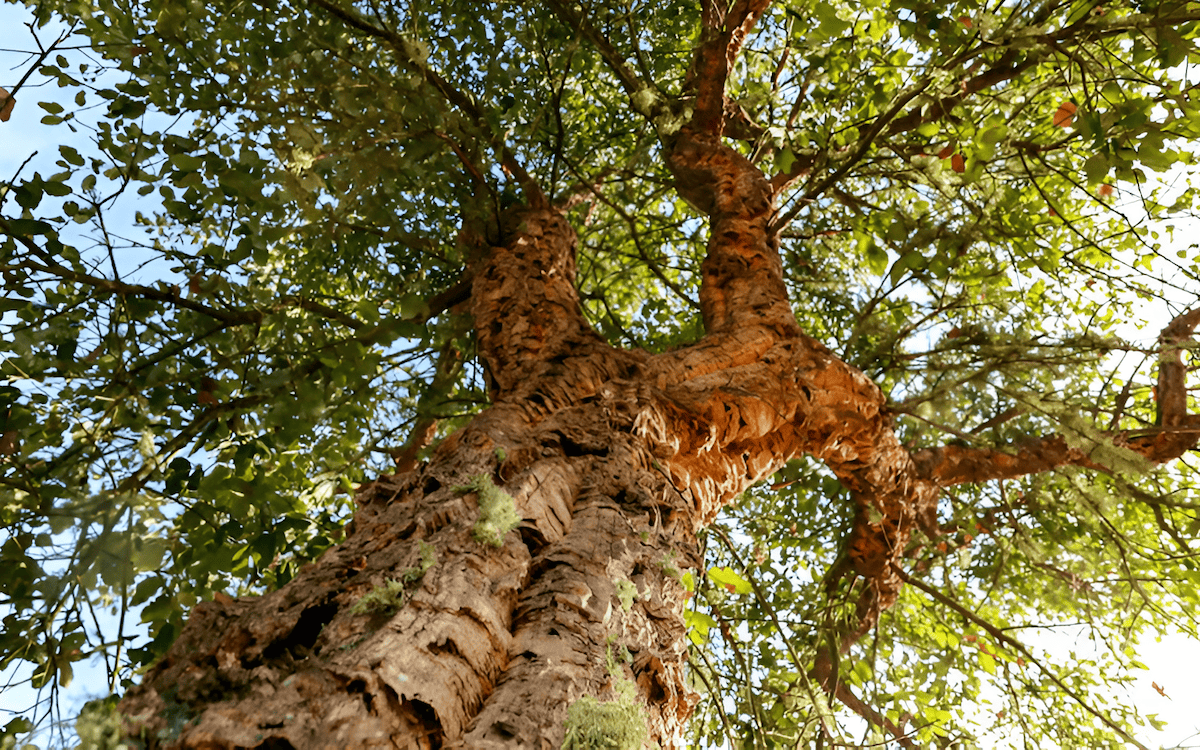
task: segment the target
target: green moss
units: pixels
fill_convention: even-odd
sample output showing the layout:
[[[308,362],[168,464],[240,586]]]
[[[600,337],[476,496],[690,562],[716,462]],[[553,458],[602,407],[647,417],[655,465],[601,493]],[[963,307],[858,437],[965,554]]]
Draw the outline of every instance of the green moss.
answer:
[[[616,595],[621,604],[622,610],[627,613],[631,610],[633,603],[637,598],[638,592],[636,584],[629,580],[615,581]]]
[[[473,535],[477,541],[496,547],[502,546],[505,535],[520,524],[521,519],[516,512],[515,502],[512,496],[497,487],[489,476],[481,474],[472,478],[469,484],[453,488],[458,492],[476,492],[480,515],[473,528]]]
[[[427,543],[423,540],[418,540],[420,561],[417,566],[404,569],[401,573],[399,580],[391,579],[361,597],[350,609],[351,614],[377,614],[390,615],[402,608],[406,599],[406,590],[407,586],[420,580],[427,571],[437,563],[436,551],[433,545]]]
[[[389,579],[382,585],[378,586],[360,598],[350,609],[351,614],[379,614],[390,615],[402,608],[405,600],[405,584],[400,580]]]
[[[645,712],[636,698],[636,693],[633,683],[626,679],[619,679],[616,684],[617,699],[612,701],[600,701],[588,695],[569,706],[565,725],[566,731],[562,750],[637,750],[643,746],[648,737]]]

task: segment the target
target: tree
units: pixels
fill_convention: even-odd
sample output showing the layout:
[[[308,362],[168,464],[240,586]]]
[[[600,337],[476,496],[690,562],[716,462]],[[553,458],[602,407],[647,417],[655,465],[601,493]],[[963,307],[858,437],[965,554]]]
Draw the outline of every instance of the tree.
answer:
[[[1137,636],[1175,626],[1194,633],[1197,517],[1189,452],[1197,442],[1186,379],[1198,254],[1169,255],[1148,221],[1190,212],[1192,188],[1170,194],[1147,174],[1189,163],[1200,114],[1181,65],[1195,61],[1196,5],[1182,2],[852,3],[799,0],[637,4],[606,2],[63,2],[36,3],[38,22],[65,19],[92,57],[74,66],[61,54],[77,37],[45,42],[6,104],[19,115],[32,75],[78,89],[77,112],[47,103],[45,123],[88,133],[91,152],[62,146],[59,174],[12,177],[4,194],[3,476],[4,663],[31,662],[35,686],[67,683],[74,661],[103,653],[120,697],[92,705],[79,721],[79,736],[171,748],[443,747],[843,747],[855,735],[907,747],[1138,745],[1139,708],[1109,701],[1129,678]],[[1084,622],[1106,648],[1097,655],[1049,653],[1023,630]],[[138,214],[144,238],[120,238],[107,218],[132,190],[161,198]],[[1151,306],[1171,320],[1152,343],[1122,340],[1118,326]],[[124,636],[135,607],[152,636],[132,649]],[[109,641],[96,611],[110,606],[122,619]],[[31,726],[20,717],[5,730],[10,741]]]

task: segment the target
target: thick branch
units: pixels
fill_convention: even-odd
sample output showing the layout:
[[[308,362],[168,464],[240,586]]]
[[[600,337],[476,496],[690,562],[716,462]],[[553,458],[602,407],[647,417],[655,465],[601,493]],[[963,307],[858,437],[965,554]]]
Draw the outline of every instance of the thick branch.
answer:
[[[952,445],[917,451],[912,455],[921,477],[940,486],[1014,478],[1071,465],[1103,470],[1114,470],[1097,455],[1070,446],[1062,435],[1055,434],[1030,441],[1012,451]],[[1152,463],[1158,464],[1173,460],[1194,447],[1200,439],[1200,415],[1187,413],[1186,367],[1181,356],[1182,346],[1200,323],[1200,307],[1176,317],[1165,327],[1159,337],[1160,349],[1157,395],[1161,427],[1131,438],[1125,432],[1109,433],[1113,448],[1129,450]]]
[[[694,133],[715,141],[723,135],[726,104],[725,90],[728,73],[747,37],[762,14],[770,4],[770,0],[738,0],[727,15],[720,12],[716,4],[705,5],[701,43],[697,48],[683,86],[683,93],[695,95],[694,115],[690,124]]]
[[[591,353],[598,346],[607,347],[584,319],[576,286],[575,246],[576,235],[564,217],[555,210],[514,207],[501,216],[501,241],[484,251],[474,267],[471,307],[480,353],[492,377],[493,397],[511,393],[543,372],[552,358]]]
[[[677,193],[710,217],[711,229],[707,255],[702,265],[700,304],[706,331],[712,333],[734,330],[748,326],[766,325],[789,337],[799,333],[782,278],[782,266],[778,250],[779,240],[768,224],[774,211],[770,185],[759,169],[735,150],[686,127],[676,138],[667,156],[667,164],[675,177]]]
[[[730,39],[726,51],[726,55],[729,65],[733,63],[739,55],[745,40],[765,11],[771,4],[772,0],[738,0],[728,16],[727,28]]]

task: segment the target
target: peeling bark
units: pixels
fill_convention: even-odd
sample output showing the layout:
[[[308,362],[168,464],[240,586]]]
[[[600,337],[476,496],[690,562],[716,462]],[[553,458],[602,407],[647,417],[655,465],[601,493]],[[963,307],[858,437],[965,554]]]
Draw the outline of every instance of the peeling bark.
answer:
[[[522,210],[505,218],[505,241],[487,252],[475,272],[472,302],[481,353],[491,369],[495,404],[438,447],[426,466],[366,485],[347,538],[280,590],[259,598],[200,604],[173,649],[121,701],[132,731],[153,748],[381,747],[559,748],[568,706],[583,696],[613,697],[616,679],[630,679],[646,707],[651,737],[663,747],[681,747],[684,724],[696,699],[684,680],[686,643],[679,569],[698,565],[696,534],[728,502],[802,452],[821,458],[851,492],[858,509],[841,564],[829,573],[829,585],[858,578],[858,618],[841,630],[841,651],[870,629],[902,588],[901,557],[922,517],[932,515],[940,486],[985,474],[1010,476],[1088,460],[1052,437],[1014,454],[948,448],[909,455],[893,433],[883,393],[865,376],[799,330],[784,296],[775,243],[765,229],[771,206],[761,173],[724,146],[682,140],[670,157],[673,170],[712,206],[712,232],[701,303],[711,332],[693,346],[655,356],[610,348],[583,321],[573,283],[573,234],[565,221],[548,209]],[[465,489],[482,475],[511,495],[522,524],[495,549],[471,534],[479,513],[477,493]],[[1190,312],[1165,333],[1160,389],[1165,419],[1174,430],[1197,421],[1184,410],[1179,344],[1200,317]],[[1153,460],[1165,460],[1195,441],[1163,432],[1124,443]],[[357,613],[355,603],[390,580],[406,583],[396,612]],[[852,708],[861,703],[836,680],[832,652],[823,652],[812,669],[822,685]],[[432,546],[438,562],[417,579],[422,545]],[[626,580],[636,587],[637,598],[626,611],[616,593]]]

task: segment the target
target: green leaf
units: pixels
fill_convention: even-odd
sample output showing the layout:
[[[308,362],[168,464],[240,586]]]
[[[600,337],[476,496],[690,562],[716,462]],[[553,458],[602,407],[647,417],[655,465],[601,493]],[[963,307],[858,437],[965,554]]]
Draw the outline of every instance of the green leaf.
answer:
[[[43,184],[43,189],[45,193],[56,197],[60,197],[68,195],[72,193],[70,186],[62,182],[48,181]]]
[[[865,251],[867,266],[871,273],[881,275],[887,270],[889,259],[887,252],[877,246],[874,242],[870,242],[867,246]]]
[[[1103,181],[1107,175],[1109,168],[1109,162],[1107,157],[1102,154],[1095,154],[1087,159],[1084,164],[1084,172],[1088,182],[1094,184]]]
[[[731,568],[727,567],[714,567],[709,569],[707,575],[713,582],[730,590],[734,593],[743,594],[750,593],[753,589],[750,583],[743,578]]]
[[[689,609],[684,611],[684,620],[690,640],[697,645],[703,645],[707,640],[710,629],[718,625],[717,621],[707,614]]]
[[[54,230],[52,226],[48,222],[32,219],[9,219],[7,223],[11,233],[17,236],[31,236],[52,234]]]
[[[177,153],[170,156],[168,160],[173,166],[181,171],[189,172],[198,170],[203,164],[203,159],[194,155],[183,153]]]
[[[75,148],[65,145],[59,145],[59,152],[68,163],[77,166],[82,166],[84,163],[84,159]]]

